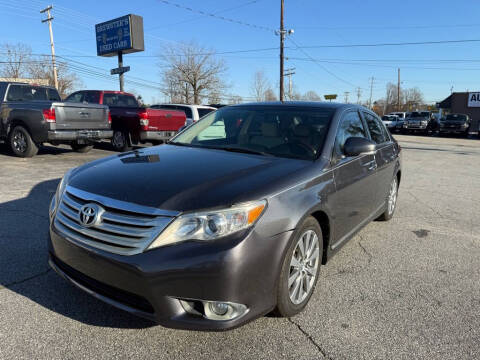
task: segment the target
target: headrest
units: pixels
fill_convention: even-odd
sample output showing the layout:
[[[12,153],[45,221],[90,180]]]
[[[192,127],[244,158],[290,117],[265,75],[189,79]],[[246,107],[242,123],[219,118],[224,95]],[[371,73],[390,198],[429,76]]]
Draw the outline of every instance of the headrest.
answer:
[[[298,125],[294,128],[294,132],[295,136],[300,137],[308,137],[310,134],[309,128],[307,125],[301,124],[299,125]]]
[[[266,122],[262,122],[261,127],[261,129],[263,136],[270,137],[278,137],[279,135],[279,131],[278,127],[276,123]]]

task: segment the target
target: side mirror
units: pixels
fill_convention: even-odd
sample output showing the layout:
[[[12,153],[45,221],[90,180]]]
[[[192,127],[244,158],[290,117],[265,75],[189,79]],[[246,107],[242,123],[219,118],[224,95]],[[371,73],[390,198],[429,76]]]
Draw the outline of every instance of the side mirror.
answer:
[[[351,157],[366,153],[373,153],[376,149],[376,144],[371,141],[365,138],[361,137],[351,137],[346,140],[344,147],[344,153],[347,157]]]

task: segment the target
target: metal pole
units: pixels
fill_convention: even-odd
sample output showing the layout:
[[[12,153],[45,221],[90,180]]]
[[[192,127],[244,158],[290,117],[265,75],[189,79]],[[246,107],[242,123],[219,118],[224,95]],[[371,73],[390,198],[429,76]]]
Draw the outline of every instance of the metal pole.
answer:
[[[285,37],[284,22],[284,0],[281,0],[281,6],[280,27],[280,92],[279,97],[282,102],[284,101],[284,41]]]
[[[53,69],[54,83],[56,89],[58,90],[58,79],[56,63],[55,56],[55,51],[53,35],[52,25],[51,23],[53,19],[53,17],[51,17],[50,10],[54,7],[51,5],[46,8],[40,11],[40,13],[48,12],[47,13],[47,19],[42,20],[42,23],[47,22],[48,22],[49,27],[50,41],[51,46],[52,62]]]
[[[400,105],[400,68],[398,68],[398,76],[397,93],[397,107],[398,107],[397,111],[399,111],[401,110]]]
[[[119,75],[119,79],[120,91],[124,92],[124,74],[122,71]],[[121,68],[123,67],[123,55],[122,51],[119,51],[118,54],[118,67]]]
[[[373,87],[374,77],[371,77],[370,92],[369,104],[369,108],[372,109],[372,99]]]

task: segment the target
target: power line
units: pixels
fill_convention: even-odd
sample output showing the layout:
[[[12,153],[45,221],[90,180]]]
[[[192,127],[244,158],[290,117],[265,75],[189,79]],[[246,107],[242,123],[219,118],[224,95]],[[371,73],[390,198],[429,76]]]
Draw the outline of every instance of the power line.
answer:
[[[271,31],[272,33],[275,29],[260,25],[253,24],[238,20],[217,15],[214,13],[210,13],[202,10],[194,9],[190,7],[167,0],[157,0],[165,4],[189,11],[191,12],[200,14],[204,16],[208,16],[219,20],[249,27],[254,28],[260,30]]]
[[[385,43],[361,44],[347,44],[325,45],[321,45],[303,46],[302,48],[306,49],[323,48],[340,48],[363,47],[373,47],[396,46],[400,46],[421,45],[425,45],[446,44],[465,43],[476,42],[480,42],[480,39],[464,39],[460,40],[445,40],[433,41],[411,42],[407,42]]]

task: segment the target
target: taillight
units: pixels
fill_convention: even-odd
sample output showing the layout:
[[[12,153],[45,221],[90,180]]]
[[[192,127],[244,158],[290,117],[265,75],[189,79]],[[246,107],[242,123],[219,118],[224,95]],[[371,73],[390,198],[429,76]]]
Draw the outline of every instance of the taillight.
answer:
[[[111,124],[112,123],[112,119],[111,115],[110,110],[107,111],[108,115],[108,123]]]
[[[146,127],[150,124],[149,123],[148,114],[146,110],[139,112],[140,121],[140,125]]]
[[[45,121],[51,123],[55,123],[56,121],[56,117],[55,110],[54,108],[50,108],[48,109],[44,109],[42,110]]]

